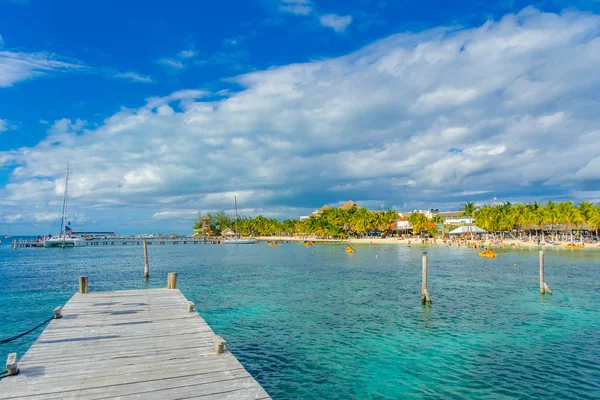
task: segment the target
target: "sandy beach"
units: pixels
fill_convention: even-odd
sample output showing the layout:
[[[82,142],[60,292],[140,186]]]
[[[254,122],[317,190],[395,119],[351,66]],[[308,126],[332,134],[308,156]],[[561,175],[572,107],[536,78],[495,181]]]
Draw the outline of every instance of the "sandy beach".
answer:
[[[342,243],[364,244],[373,245],[387,244],[400,245],[408,245],[409,243],[413,245],[423,244],[422,239],[416,238],[406,238],[402,239],[396,238],[364,238],[358,239],[354,238],[346,239],[326,239],[309,237],[269,236],[263,236],[254,238],[260,241],[279,241],[302,242],[309,240],[313,242]],[[507,239],[503,239],[501,244],[494,244],[489,240],[485,240],[483,245],[486,247],[499,248],[563,248],[569,242],[562,242],[556,245],[542,242],[539,246],[536,241],[519,241],[512,238]],[[600,249],[600,244],[594,243],[595,244],[585,243],[585,247],[571,250]],[[432,245],[445,246],[443,240],[437,239],[436,243],[429,242],[424,244]],[[449,246],[455,246],[464,247],[465,243],[449,243]],[[481,241],[468,241],[473,244],[476,243],[481,245]]]

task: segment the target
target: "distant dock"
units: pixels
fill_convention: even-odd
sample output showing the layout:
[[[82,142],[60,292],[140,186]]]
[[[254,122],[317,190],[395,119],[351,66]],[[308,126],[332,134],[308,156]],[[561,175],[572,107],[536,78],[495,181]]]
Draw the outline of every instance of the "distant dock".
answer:
[[[183,244],[220,244],[224,241],[220,238],[197,238],[184,236],[178,237],[143,238],[133,236],[129,237],[111,237],[89,238],[85,239],[87,246],[127,245],[142,245],[145,240],[148,245],[157,244],[161,245],[170,244],[176,245]],[[44,247],[43,242],[35,240],[27,241],[14,239],[11,246],[15,249],[19,248],[40,247]]]
[[[156,289],[87,293],[87,278],[80,282],[80,293],[73,295],[62,311],[62,318],[52,320],[37,340],[18,362],[20,373],[0,380],[0,399],[105,399],[109,398],[130,399],[186,399],[190,398],[223,399],[269,399],[268,394],[225,347],[225,342],[217,336],[195,310],[193,305],[175,288],[176,280],[169,274],[169,285],[173,289]]]

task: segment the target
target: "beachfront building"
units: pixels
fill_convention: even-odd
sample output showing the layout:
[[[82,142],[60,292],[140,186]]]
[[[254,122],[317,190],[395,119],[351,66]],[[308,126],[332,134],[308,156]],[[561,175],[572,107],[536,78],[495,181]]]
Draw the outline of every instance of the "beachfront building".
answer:
[[[408,212],[400,212],[399,215],[401,217],[408,217],[412,214],[417,213],[424,214],[427,218],[432,219],[437,216],[441,217],[444,225],[457,225],[455,226],[469,225],[474,223],[473,217],[463,216],[463,211],[443,211],[441,212],[437,209],[430,209],[428,210],[415,210]]]

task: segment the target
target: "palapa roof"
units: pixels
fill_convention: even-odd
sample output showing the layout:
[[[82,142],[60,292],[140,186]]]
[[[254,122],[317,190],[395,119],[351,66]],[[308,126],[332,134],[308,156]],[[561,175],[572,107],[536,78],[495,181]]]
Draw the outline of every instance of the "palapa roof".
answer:
[[[522,229],[526,231],[531,230],[556,231],[573,231],[584,230],[591,231],[595,229],[592,226],[585,222],[580,224],[568,224],[566,223],[557,225],[543,224],[544,225],[528,224],[523,226]]]
[[[346,210],[348,210],[352,208],[360,208],[360,206],[352,201],[353,200],[348,200],[339,207],[339,209]]]
[[[322,206],[318,211],[319,212],[325,211],[326,210],[331,208],[326,204]]]
[[[235,233],[232,229],[228,228],[225,228],[222,232],[221,234],[224,236],[230,236],[235,235]]]

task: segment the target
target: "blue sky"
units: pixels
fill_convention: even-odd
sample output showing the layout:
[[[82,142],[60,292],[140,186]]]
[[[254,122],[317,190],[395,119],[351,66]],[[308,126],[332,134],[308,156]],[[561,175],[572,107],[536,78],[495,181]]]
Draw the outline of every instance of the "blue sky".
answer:
[[[57,229],[66,160],[72,162],[72,221],[80,229],[112,229],[123,232],[187,231],[196,212],[230,210],[233,196],[238,194],[244,213],[296,218],[326,203],[334,205],[350,198],[371,208],[454,208],[465,199],[488,203],[493,198],[515,201],[539,199],[600,200],[598,142],[600,1],[548,1],[338,1],[284,0],[199,2],[108,2],[0,0],[0,233],[9,223],[15,233],[51,233]]]

